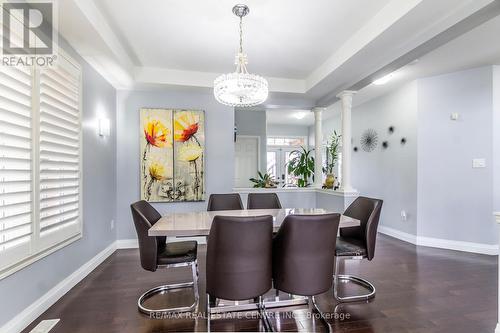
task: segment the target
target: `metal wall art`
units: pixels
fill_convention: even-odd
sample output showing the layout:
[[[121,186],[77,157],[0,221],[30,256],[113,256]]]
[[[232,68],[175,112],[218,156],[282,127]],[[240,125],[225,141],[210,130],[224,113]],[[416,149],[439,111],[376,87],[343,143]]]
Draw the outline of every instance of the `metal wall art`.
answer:
[[[367,129],[362,135],[360,141],[361,146],[364,151],[369,152],[373,151],[377,146],[378,142],[378,135],[376,131],[372,129]]]

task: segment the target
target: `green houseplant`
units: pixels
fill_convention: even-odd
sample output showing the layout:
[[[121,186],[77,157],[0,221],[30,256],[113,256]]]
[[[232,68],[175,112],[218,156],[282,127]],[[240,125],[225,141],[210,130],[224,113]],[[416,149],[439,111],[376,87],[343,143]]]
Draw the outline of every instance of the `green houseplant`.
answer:
[[[290,160],[287,167],[288,173],[298,177],[298,181],[297,185],[300,187],[307,187],[309,184],[309,178],[314,177],[314,158],[311,154],[314,149],[308,150],[304,147],[301,147],[301,149],[290,152],[291,159]]]
[[[276,182],[272,175],[267,174],[269,173],[262,174],[259,170],[258,172],[258,177],[256,178],[250,178],[249,180],[254,183],[253,187],[256,188],[275,188],[276,186]]]
[[[336,164],[338,160],[340,141],[342,136],[335,131],[331,135],[329,141],[327,141],[326,150],[326,163],[324,168],[323,166],[323,172],[326,176],[324,187],[329,189],[333,189],[335,181],[334,169]]]

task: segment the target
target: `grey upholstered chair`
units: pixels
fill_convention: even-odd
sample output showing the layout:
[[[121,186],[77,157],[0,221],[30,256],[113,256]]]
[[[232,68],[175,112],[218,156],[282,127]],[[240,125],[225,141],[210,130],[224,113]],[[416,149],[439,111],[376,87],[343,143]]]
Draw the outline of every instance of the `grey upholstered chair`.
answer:
[[[242,210],[244,209],[240,195],[237,193],[230,193],[228,194],[211,194],[208,202],[207,211],[233,210]]]
[[[335,250],[337,233],[340,221],[340,214],[326,214],[322,215],[288,215],[283,222],[273,241],[273,282],[276,289],[290,294],[308,296],[310,304],[315,311],[319,313],[322,320],[331,331],[330,325],[326,320],[316,304],[314,296],[318,295],[327,291],[331,288],[333,280],[333,271],[334,259],[332,255]]]
[[[249,193],[247,200],[247,209],[281,209],[282,207],[279,199],[276,193]]]
[[[267,330],[271,327],[264,308],[262,297],[272,286],[272,243],[273,217],[269,216],[243,217],[215,216],[211,228],[207,243],[206,276],[207,306],[207,327],[210,331],[211,304],[217,304],[217,299],[221,299],[237,301],[255,299],[259,302],[254,307],[259,310],[263,323]]]
[[[197,243],[194,241],[189,241],[170,243],[166,243],[166,237],[156,237],[148,236],[148,231],[162,216],[147,202],[143,200],[132,204],[131,209],[134,222],[138,237],[140,257],[142,267],[146,270],[154,272],[159,268],[168,268],[190,266],[192,270],[193,282],[164,285],[153,288],[141,295],[138,301],[138,307],[140,312],[150,315],[154,313],[172,313],[187,312],[195,310],[198,304],[199,297],[198,288],[197,249]],[[193,288],[195,301],[192,305],[183,307],[156,309],[152,309],[144,307],[144,302],[155,295],[176,289],[182,288]]]
[[[340,229],[340,236],[337,241],[335,256],[335,273],[334,296],[339,302],[362,301],[375,297],[376,290],[373,284],[367,280],[353,275],[341,275],[339,271],[340,264],[340,260],[352,259],[356,259],[360,260],[365,259],[372,260],[374,256],[378,225],[383,201],[378,199],[363,197],[359,197],[345,210],[344,215],[360,220],[360,226],[356,227],[346,227]],[[338,285],[340,281],[350,281],[360,285],[369,290],[368,294],[341,297],[338,293]]]

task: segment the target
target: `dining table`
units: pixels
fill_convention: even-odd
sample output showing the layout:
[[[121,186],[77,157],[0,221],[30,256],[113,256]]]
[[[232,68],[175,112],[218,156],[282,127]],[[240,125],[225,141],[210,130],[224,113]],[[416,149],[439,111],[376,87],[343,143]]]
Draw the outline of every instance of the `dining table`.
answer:
[[[148,236],[187,237],[205,237],[209,235],[212,222],[215,216],[233,216],[244,217],[270,215],[273,217],[273,232],[278,231],[286,216],[291,215],[316,215],[334,213],[336,212],[320,208],[284,208],[280,209],[262,209],[240,210],[207,211],[193,212],[174,212],[163,215],[148,231]],[[271,308],[303,305],[308,304],[308,298],[289,294],[284,295],[275,290],[274,295],[265,297],[265,308]],[[257,309],[257,304],[251,300],[243,302],[235,302],[224,300],[211,309],[212,313],[218,313],[253,310]],[[360,221],[351,217],[341,215],[339,228],[360,226]]]
[[[284,208],[282,209],[262,209],[240,210],[207,211],[195,212],[174,212],[163,215],[148,231],[149,236],[189,237],[202,236],[208,236],[209,234],[212,222],[215,216],[233,216],[244,217],[270,215],[273,217],[273,231],[276,233],[287,215],[314,215],[334,213],[336,212],[320,208]],[[341,215],[339,228],[359,226],[361,221],[347,216]]]

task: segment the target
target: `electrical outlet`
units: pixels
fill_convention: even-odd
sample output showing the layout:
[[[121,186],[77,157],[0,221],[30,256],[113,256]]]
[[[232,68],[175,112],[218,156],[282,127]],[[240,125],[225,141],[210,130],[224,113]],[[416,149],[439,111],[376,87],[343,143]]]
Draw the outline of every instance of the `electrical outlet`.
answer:
[[[401,210],[401,220],[403,221],[407,221],[407,214],[405,210]]]
[[[114,219],[113,218],[110,222],[110,225],[111,229],[114,229],[115,225]]]
[[[483,158],[476,158],[474,159],[473,160],[473,168],[485,168],[486,166],[486,160]]]

